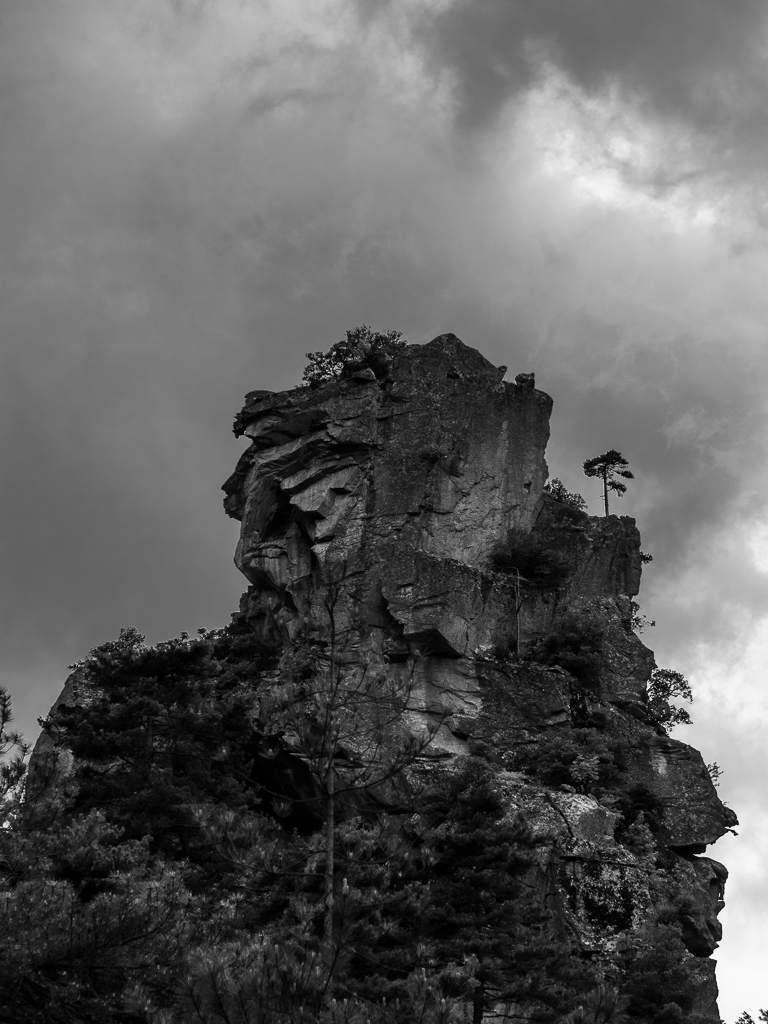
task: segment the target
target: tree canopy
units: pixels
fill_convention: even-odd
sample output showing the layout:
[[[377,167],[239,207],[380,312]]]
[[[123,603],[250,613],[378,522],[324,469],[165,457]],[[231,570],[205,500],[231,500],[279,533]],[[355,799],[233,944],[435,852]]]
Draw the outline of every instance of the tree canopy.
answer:
[[[378,379],[385,377],[392,357],[407,344],[401,332],[394,330],[379,332],[364,324],[345,332],[345,338],[333,345],[326,351],[307,353],[308,364],[303,373],[303,384],[308,385],[318,385],[335,379],[352,370],[370,369]]]
[[[59,707],[43,727],[71,773],[53,794],[44,816],[23,803],[16,781],[0,838],[0,1015],[1,1024],[440,1024],[486,1020],[498,1004],[532,1007],[540,1024],[564,1024],[574,1007],[623,1009],[634,1018],[664,1024],[686,999],[684,950],[673,928],[656,958],[628,959],[615,983],[602,987],[601,973],[541,899],[550,899],[548,847],[500,785],[495,756],[481,752],[418,763],[433,734],[412,742],[396,728],[411,694],[371,667],[351,672],[330,604],[327,643],[286,648],[261,644],[241,617],[224,630],[201,630],[149,648],[133,628],[95,649],[77,666],[78,700]],[[617,838],[640,851],[659,818],[652,794],[638,786],[623,793],[621,747],[589,723],[568,733],[530,739],[508,765],[534,785],[601,797],[619,794]],[[600,637],[574,620],[549,654],[586,691]],[[649,687],[649,709],[661,724],[677,713],[668,700],[687,693],[681,674],[659,670]],[[13,737],[3,724],[7,754],[13,756]],[[8,723],[10,708],[0,702],[0,722]]]

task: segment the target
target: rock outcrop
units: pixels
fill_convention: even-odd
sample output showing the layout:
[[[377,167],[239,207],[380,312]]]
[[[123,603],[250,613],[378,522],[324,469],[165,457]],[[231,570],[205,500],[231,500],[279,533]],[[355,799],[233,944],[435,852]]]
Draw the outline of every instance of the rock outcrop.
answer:
[[[698,1013],[717,1021],[713,964],[706,959],[718,944],[725,868],[700,854],[736,821],[718,798],[700,753],[666,734],[650,715],[646,687],[655,661],[632,629],[632,599],[640,590],[640,536],[631,518],[594,518],[547,493],[546,449],[552,401],[525,372],[514,380],[451,334],[399,351],[384,374],[361,367],[325,384],[279,393],[252,391],[234,429],[252,441],[225,487],[227,512],[242,522],[235,562],[251,584],[241,602],[241,614],[264,639],[284,645],[325,642],[332,625],[348,671],[373,663],[411,686],[410,727],[436,730],[430,750],[445,761],[469,753],[492,760],[511,812],[519,812],[548,843],[540,883],[560,922],[610,974],[619,949],[641,948],[659,915],[677,915],[690,957],[691,992]],[[542,750],[562,752],[560,777],[542,764]],[[608,762],[616,769],[611,784],[591,785]]]
[[[550,401],[532,374],[505,381],[505,373],[452,335],[348,365],[340,377],[278,394],[254,390],[234,423],[251,442],[225,487],[225,510],[242,523],[235,563],[250,582],[232,625],[147,649],[134,629],[94,651],[72,673],[51,712],[28,771],[26,824],[39,824],[45,833],[59,812],[79,824],[106,820],[118,801],[124,816],[101,837],[114,843],[125,823],[125,806],[143,815],[142,844],[151,836],[160,850],[168,822],[161,792],[178,815],[178,848],[168,839],[174,885],[180,851],[187,855],[204,811],[233,829],[248,806],[247,847],[262,815],[285,844],[299,833],[326,841],[322,917],[333,923],[335,825],[365,828],[381,820],[407,858],[418,850],[419,798],[408,803],[416,780],[451,795],[476,769],[492,780],[493,804],[509,832],[525,836],[525,906],[533,906],[533,935],[580,974],[581,988],[565,988],[551,1003],[510,1002],[509,990],[464,988],[454,1020],[690,1020],[691,1024],[718,1024],[714,961],[727,870],[705,850],[737,821],[719,800],[700,753],[667,734],[657,703],[648,700],[654,658],[632,628],[640,588],[640,536],[632,519],[591,516],[546,488]],[[10,1021],[32,1020],[24,1008],[57,1005],[70,982],[44,973],[30,974],[37,988]],[[354,713],[340,699],[336,710],[352,722],[341,740],[319,711],[329,677],[337,692],[362,698]],[[391,774],[385,761],[404,736],[419,757]],[[335,787],[363,765],[377,785]],[[205,844],[195,886],[219,860]],[[434,861],[423,855],[422,893],[434,887]],[[374,738],[373,754],[361,754],[357,727]],[[607,993],[617,1014],[586,1006]],[[74,1007],[61,1024],[96,1020]],[[206,724],[219,713],[215,757]],[[381,714],[380,690],[402,695]],[[310,976],[317,921],[307,925]],[[217,904],[213,889],[187,913]],[[668,1004],[652,987],[674,980]],[[581,1010],[561,993],[586,992]],[[219,907],[216,930],[239,898]],[[465,956],[462,930],[454,967]],[[528,981],[513,991],[530,1000]],[[655,999],[662,1016],[642,1008]]]

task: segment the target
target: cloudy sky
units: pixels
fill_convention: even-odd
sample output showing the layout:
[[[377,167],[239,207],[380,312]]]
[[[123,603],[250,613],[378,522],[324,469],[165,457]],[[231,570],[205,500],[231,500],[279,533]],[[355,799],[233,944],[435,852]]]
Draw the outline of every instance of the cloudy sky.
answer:
[[[636,517],[654,561],[647,569],[640,603],[658,625],[643,636],[662,666],[683,670],[693,684],[695,725],[680,734],[724,769],[720,792],[742,817],[741,835],[723,839],[712,852],[732,869],[719,971],[725,1020],[768,1003],[764,966],[768,922],[765,665],[768,658],[768,426],[764,393],[768,358],[768,11],[763,0],[99,0],[0,0],[0,472],[2,476],[2,681],[13,693],[18,723],[32,737],[74,660],[130,624],[153,640],[226,622],[244,586],[231,563],[238,530],[222,513],[219,488],[245,446],[229,430],[246,390],[297,384],[307,351],[327,347],[355,324],[398,329],[417,344],[450,330],[514,373],[530,370],[555,401],[550,468],[600,512],[598,487],[579,473],[582,460],[612,447],[626,455],[637,478],[617,510]]]

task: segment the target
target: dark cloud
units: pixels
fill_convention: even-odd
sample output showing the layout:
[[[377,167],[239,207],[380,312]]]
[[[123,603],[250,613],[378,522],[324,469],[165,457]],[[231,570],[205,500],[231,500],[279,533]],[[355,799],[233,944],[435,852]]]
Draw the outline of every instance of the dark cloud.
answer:
[[[579,0],[366,3],[284,0],[277,4],[70,0],[1,5],[0,84],[3,145],[0,149],[0,471],[3,480],[0,668],[28,731],[53,700],[71,662],[127,624],[158,638],[225,622],[244,586],[231,564],[237,528],[222,515],[219,489],[242,449],[228,431],[246,390],[294,386],[308,351],[326,347],[357,323],[401,330],[416,343],[451,330],[513,374],[530,370],[555,400],[549,468],[599,510],[598,494],[580,472],[583,460],[614,446],[627,456],[637,478],[614,511],[637,516],[651,563],[640,600],[659,625],[645,636],[663,664],[701,675],[702,666],[732,664],[746,694],[756,692],[742,653],[767,606],[765,578],[750,556],[749,535],[768,507],[764,402],[767,251],[759,220],[738,199],[760,154],[761,82],[762,4],[748,2]],[[540,85],[545,56],[588,97]],[[606,139],[617,127],[648,159],[612,153]],[[740,760],[731,770],[740,785],[750,768]]]
[[[593,93],[615,84],[665,116],[680,117],[704,129],[722,131],[746,101],[765,95],[764,70],[765,6],[760,0],[737,0],[726,5],[718,0],[679,0],[672,5],[663,0],[570,0],[459,0],[424,22],[419,37],[426,46],[436,68],[451,68],[457,76],[459,103],[465,125],[485,124],[497,115],[505,103],[536,80],[543,58],[554,62],[579,86]]]
[[[243,391],[259,386],[285,387],[299,378],[304,352],[325,346],[362,320],[405,330],[417,342],[451,328],[501,362],[526,361],[557,400],[551,461],[573,487],[584,457],[611,446],[624,450],[638,471],[638,490],[621,511],[647,511],[645,528],[672,573],[687,557],[697,531],[719,525],[731,514],[739,469],[731,463],[713,473],[717,447],[697,434],[699,420],[717,425],[715,439],[729,456],[750,439],[728,409],[754,407],[756,372],[730,364],[714,373],[722,338],[705,351],[679,334],[648,343],[620,303],[609,316],[599,307],[618,252],[635,247],[632,225],[604,228],[578,218],[554,186],[531,198],[526,181],[530,168],[495,171],[492,152],[462,150],[428,87],[396,62],[408,58],[387,37],[387,12],[369,20],[370,38],[350,28],[318,43],[289,25],[260,36],[233,6],[223,43],[205,5],[147,8],[132,21],[107,4],[92,23],[93,6],[83,0],[47,22],[47,34],[19,14],[8,96],[8,143],[0,168],[0,204],[7,229],[0,257],[8,271],[4,308],[9,340],[6,409],[18,413],[8,480],[34,503],[18,528],[18,551],[48,550],[9,600],[24,621],[34,592],[45,594],[45,619],[74,647],[104,628],[103,608],[113,606],[113,622],[140,608],[156,626],[134,623],[162,636],[175,581],[185,580],[183,601],[192,617],[212,615],[193,595],[232,593],[228,553],[220,577],[170,540],[182,522],[224,538],[216,490],[237,457],[226,431]],[[552,35],[556,8],[482,5],[445,12],[438,37],[448,53],[451,17],[469,19],[460,35],[491,68],[502,68],[510,17],[521,18],[521,37]],[[49,485],[57,497],[55,517],[44,508]],[[66,600],[64,587],[77,579],[77,600]],[[30,636],[15,618],[20,650]],[[216,584],[191,584],[193,570]],[[682,413],[694,417],[673,433]],[[205,452],[205,501],[200,491]]]

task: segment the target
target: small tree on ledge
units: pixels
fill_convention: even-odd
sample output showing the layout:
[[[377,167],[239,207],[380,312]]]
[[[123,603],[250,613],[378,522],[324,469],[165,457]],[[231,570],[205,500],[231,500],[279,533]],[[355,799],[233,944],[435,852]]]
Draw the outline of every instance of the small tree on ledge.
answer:
[[[587,477],[600,477],[603,482],[603,494],[606,517],[609,513],[608,491],[612,490],[620,496],[626,492],[626,485],[614,478],[635,479],[632,473],[628,468],[628,462],[618,451],[611,449],[602,455],[586,460],[583,464],[583,471]]]
[[[544,487],[544,491],[551,495],[555,500],[570,506],[579,511],[586,511],[587,507],[587,503],[583,497],[576,492],[570,492],[561,480],[557,477],[553,477]]]
[[[302,383],[306,385],[317,385],[333,380],[341,376],[347,369],[370,368],[378,378],[384,376],[392,357],[407,344],[400,331],[392,330],[378,333],[365,324],[359,327],[346,331],[345,339],[333,345],[325,352],[307,353],[308,364],[303,373]]]

